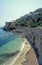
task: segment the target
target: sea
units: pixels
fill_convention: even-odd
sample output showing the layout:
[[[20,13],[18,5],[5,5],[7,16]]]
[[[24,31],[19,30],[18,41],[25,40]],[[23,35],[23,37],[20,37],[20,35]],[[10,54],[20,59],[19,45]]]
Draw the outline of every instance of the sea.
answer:
[[[9,64],[13,58],[17,57],[16,56],[20,51],[23,41],[21,37],[21,34],[19,33],[14,32],[14,33],[8,31],[4,31],[1,27],[0,30],[0,65],[4,65],[7,60],[8,62]],[[8,61],[8,59],[12,59],[11,60]]]

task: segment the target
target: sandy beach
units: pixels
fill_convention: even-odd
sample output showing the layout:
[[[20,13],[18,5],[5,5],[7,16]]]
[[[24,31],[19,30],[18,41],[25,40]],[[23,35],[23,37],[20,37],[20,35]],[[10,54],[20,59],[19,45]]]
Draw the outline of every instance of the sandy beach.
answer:
[[[22,52],[18,59],[19,60],[16,60],[15,64],[12,65],[39,65],[37,60],[36,55],[33,49],[29,43],[26,39],[27,38],[22,39],[25,41],[25,47],[24,47]]]
[[[29,44],[25,38],[23,39],[25,43],[24,44],[24,49],[22,46],[22,50],[20,56],[19,56],[17,61],[16,59],[16,62],[12,65],[23,65],[21,63],[25,61],[25,53],[26,55],[27,51],[28,53],[31,48],[30,44]]]

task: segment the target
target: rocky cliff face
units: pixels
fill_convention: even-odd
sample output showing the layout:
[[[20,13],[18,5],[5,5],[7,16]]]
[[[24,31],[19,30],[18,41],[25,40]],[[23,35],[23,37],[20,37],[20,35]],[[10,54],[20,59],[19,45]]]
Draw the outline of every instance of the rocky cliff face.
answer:
[[[6,22],[5,26],[2,28],[7,31],[11,31],[11,30],[15,29],[14,23],[12,22]]]
[[[25,15],[20,18],[15,20],[12,22],[6,22],[5,27],[4,25],[4,29],[8,30],[12,30],[16,28],[17,26],[21,26],[32,27],[42,26],[42,8],[40,8],[34,11],[35,12],[30,12],[30,13]]]

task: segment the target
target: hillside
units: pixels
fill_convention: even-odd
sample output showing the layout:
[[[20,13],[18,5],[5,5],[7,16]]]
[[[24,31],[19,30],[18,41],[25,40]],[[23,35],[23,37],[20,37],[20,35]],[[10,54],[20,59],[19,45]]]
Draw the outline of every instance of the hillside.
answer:
[[[5,23],[4,29],[8,30],[12,30],[16,28],[17,27],[21,26],[30,27],[42,27],[42,8],[40,8],[34,11],[35,12],[30,12],[30,13],[23,16],[17,19],[10,22],[6,22],[6,25]]]

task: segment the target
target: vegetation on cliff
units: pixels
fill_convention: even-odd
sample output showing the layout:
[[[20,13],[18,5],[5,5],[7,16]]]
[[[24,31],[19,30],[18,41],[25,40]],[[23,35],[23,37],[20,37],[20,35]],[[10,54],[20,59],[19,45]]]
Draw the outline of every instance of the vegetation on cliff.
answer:
[[[20,18],[15,20],[12,22],[6,22],[6,26],[5,24],[4,29],[5,29],[9,30],[7,29],[12,30],[19,26],[23,26],[30,27],[34,27],[41,26],[42,28],[42,8],[40,8],[34,11],[35,12],[30,12],[30,13],[25,15]]]

